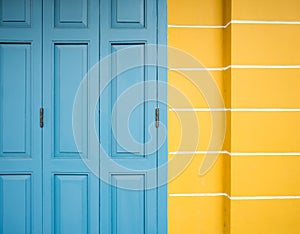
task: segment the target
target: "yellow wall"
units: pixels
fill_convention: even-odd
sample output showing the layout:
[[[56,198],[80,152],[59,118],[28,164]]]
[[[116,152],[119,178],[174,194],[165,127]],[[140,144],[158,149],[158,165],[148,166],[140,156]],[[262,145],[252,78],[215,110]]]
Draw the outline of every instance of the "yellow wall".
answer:
[[[220,233],[241,234],[266,233],[277,234],[300,234],[300,71],[300,0],[168,0],[168,45],[181,49],[199,61],[202,65],[189,64],[176,58],[169,58],[169,84],[177,90],[169,89],[169,160],[177,163],[170,163],[169,170],[170,179],[169,188],[169,234],[185,233],[216,234]],[[214,108],[221,108],[216,112],[225,112],[215,120],[211,116],[209,100],[198,89],[197,82],[208,77],[216,83],[212,89],[218,89],[224,102],[216,101]],[[200,175],[199,171],[203,161],[208,157],[205,153],[214,153],[210,150],[221,150],[213,167],[205,175]],[[208,148],[213,133],[217,132],[221,138],[225,122],[226,130],[224,144],[220,149]],[[203,71],[203,67],[209,68],[209,71]]]

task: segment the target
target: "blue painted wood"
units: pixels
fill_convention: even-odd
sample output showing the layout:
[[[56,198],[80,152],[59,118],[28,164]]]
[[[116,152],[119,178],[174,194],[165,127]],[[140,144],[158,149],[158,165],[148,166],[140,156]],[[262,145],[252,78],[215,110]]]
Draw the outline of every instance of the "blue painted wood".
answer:
[[[5,25],[11,27],[26,27],[30,26],[31,20],[30,15],[31,17],[31,4],[30,0],[0,0],[1,9],[0,20],[0,25]]]
[[[112,182],[111,193],[112,197],[111,199],[113,204],[116,204],[111,208],[114,209],[111,214],[113,214],[112,221],[112,233],[124,234],[131,233],[145,233],[146,229],[145,224],[146,224],[145,215],[146,211],[145,182],[145,174],[130,174],[125,175],[111,174]],[[134,187],[136,190],[125,189],[122,187]]]
[[[58,27],[64,27],[71,28],[69,27],[82,28],[87,27],[88,7],[88,0],[72,0],[71,2],[68,0],[55,0],[54,3],[54,8],[55,26]]]
[[[10,154],[17,156],[30,156],[30,141],[26,140],[30,138],[30,91],[31,93],[30,84],[30,61],[31,57],[30,50],[30,44],[0,44],[0,57],[2,58],[0,67],[2,86],[2,106],[1,110],[2,116],[2,124],[1,128],[2,138],[2,156]]]
[[[31,175],[0,175],[0,191],[1,195],[0,206],[0,213],[2,218],[0,220],[1,233],[18,233],[22,234],[31,233],[31,223],[32,215],[29,207],[31,207],[32,203],[33,194],[31,188]]]
[[[74,140],[72,128],[72,111],[74,99],[80,82],[92,66],[98,62],[99,58],[99,4],[97,0],[88,1],[82,0],[71,1],[61,0],[45,0],[43,6],[44,25],[43,32],[43,103],[45,111],[45,124],[43,131],[43,234],[58,233],[62,234],[79,233],[99,233],[99,179],[86,167],[78,152]],[[88,121],[87,111],[83,111],[80,120],[77,124],[82,126],[82,145],[88,145],[87,131]],[[81,97],[82,105],[86,106],[90,88],[89,86]],[[88,154],[89,159],[99,167],[98,155]],[[88,28],[82,24],[87,24]]]
[[[147,66],[147,62],[157,62],[157,56],[156,51],[140,50],[148,45],[158,43],[158,17],[157,12],[158,6],[166,4],[162,1],[147,0],[143,1],[133,1],[136,6],[131,8],[129,4],[118,4],[119,1],[101,1],[100,6],[103,12],[100,16],[101,25],[100,30],[100,54],[102,58],[113,53],[111,65],[104,69],[102,74],[100,70],[100,87],[104,90],[101,96],[100,105],[101,109],[100,124],[100,132],[101,144],[109,159],[108,161],[102,153],[100,160],[100,168],[104,179],[100,185],[100,223],[101,233],[167,233],[166,212],[160,208],[167,209],[166,204],[159,204],[158,201],[166,203],[166,187],[158,188],[158,172],[157,165],[163,162],[158,157],[167,158],[167,148],[158,151],[151,151],[153,146],[157,149],[156,141],[158,137],[158,130],[152,132],[153,144],[146,147],[147,142],[151,141],[149,129],[155,118],[155,109],[158,104],[156,98],[158,94],[158,87],[156,83],[158,79],[165,79],[165,77],[158,77],[157,68],[152,66]],[[140,85],[133,92],[132,98],[119,107],[118,101],[126,91],[136,85]],[[136,142],[145,143],[144,149],[139,149],[137,145],[130,145],[124,148],[122,143],[126,142],[128,128],[132,137]],[[129,70],[115,76],[125,63],[134,65],[134,61],[145,62],[141,67]],[[132,102],[139,102],[143,102],[137,108],[133,108],[129,120],[124,114]],[[142,174],[144,179],[144,190],[136,181]],[[104,87],[109,79],[114,79],[106,88]],[[124,54],[122,51],[132,48],[136,48]],[[138,15],[135,9],[144,8]],[[162,121],[166,121],[166,117],[162,117]],[[119,134],[120,129],[126,131]],[[153,81],[152,85],[145,83]],[[167,33],[161,29],[160,33]],[[168,175],[164,169],[164,176]],[[166,184],[168,177],[164,177]],[[158,221],[158,217],[162,218],[162,221]],[[113,167],[112,164],[122,167]],[[137,48],[145,54],[141,54]],[[166,113],[164,108],[162,115]],[[150,101],[146,100],[155,97]]]
[[[145,0],[129,0],[125,1],[121,0],[111,0],[111,17],[112,27],[115,28],[141,28],[145,26],[145,10],[146,12]]]
[[[81,174],[67,175],[63,174],[63,175],[56,174],[54,177],[54,207],[55,211],[54,218],[54,227],[55,233],[68,233],[77,234],[88,233],[88,201],[88,175]]]
[[[42,5],[40,0],[27,0],[19,1],[1,0],[0,33],[0,137],[0,229],[0,233],[6,234],[33,233],[42,233],[42,157],[41,130],[39,126],[39,109],[42,104],[42,63],[42,36],[41,32],[42,24]]]
[[[54,141],[55,153],[54,157],[78,157],[77,147],[74,141],[72,126],[72,111],[74,98],[81,81],[87,72],[88,70],[88,43],[82,43],[77,44],[71,43],[54,43],[54,87]],[[87,129],[85,123],[87,120],[87,112],[82,112],[81,121],[77,123],[83,131],[82,134],[83,135],[80,148],[84,147],[85,149],[87,142]],[[82,97],[82,105],[86,105],[87,101],[87,96]],[[81,107],[85,109],[85,106]]]
[[[118,75],[112,80],[111,89],[111,100],[112,104],[111,107],[114,108],[116,115],[111,117],[113,126],[115,126],[114,130],[114,134],[111,134],[111,151],[112,157],[129,157],[144,156],[145,151],[144,147],[145,143],[145,121],[147,121],[145,113],[146,107],[145,85],[143,84],[147,79],[145,71],[145,66],[140,67],[136,67]],[[126,59],[133,61],[145,63],[145,44],[132,43],[126,44],[111,44],[112,49],[112,53],[116,53],[112,60],[112,69],[114,73],[117,73],[118,67],[123,65],[118,63],[121,63],[125,61],[118,57],[118,50],[127,49],[134,46],[135,47],[134,51],[126,52]],[[135,89],[134,93],[128,101],[139,104],[131,113],[130,119],[126,120],[126,114],[128,107],[126,101],[118,105],[118,99],[127,89],[131,88],[136,84],[142,84]],[[127,120],[130,134],[139,144],[137,145],[130,144],[128,134],[128,130],[126,122]]]

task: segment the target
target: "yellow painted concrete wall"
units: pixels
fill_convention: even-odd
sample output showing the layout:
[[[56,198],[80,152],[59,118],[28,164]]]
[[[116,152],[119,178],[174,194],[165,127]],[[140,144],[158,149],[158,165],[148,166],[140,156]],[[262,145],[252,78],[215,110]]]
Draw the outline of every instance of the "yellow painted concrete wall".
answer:
[[[168,0],[168,45],[181,49],[199,61],[204,66],[189,64],[170,58],[169,84],[181,92],[182,96],[170,89],[169,96],[169,160],[177,159],[177,163],[170,164],[169,173],[171,180],[169,184],[169,233],[174,234],[184,233],[216,234],[220,233],[241,234],[256,233],[269,234],[300,234],[300,13],[300,0]],[[207,153],[214,153],[209,147],[212,134],[217,132],[221,138],[224,121],[226,125],[226,137],[221,148],[218,158],[213,167],[204,176],[198,173]],[[214,112],[225,112],[214,120],[211,114],[211,106],[207,98],[195,84],[199,81],[208,77],[215,81],[214,89],[218,89],[225,103],[216,102]],[[189,166],[182,167],[188,160]],[[180,174],[174,178],[180,169]],[[204,72],[203,67],[209,70]]]

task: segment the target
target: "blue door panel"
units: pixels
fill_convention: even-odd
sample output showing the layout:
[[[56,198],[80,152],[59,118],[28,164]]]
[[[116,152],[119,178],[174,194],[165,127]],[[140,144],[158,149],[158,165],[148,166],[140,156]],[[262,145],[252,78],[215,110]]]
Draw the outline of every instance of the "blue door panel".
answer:
[[[99,60],[99,6],[97,1],[78,0],[74,1],[60,0],[46,0],[44,4],[43,15],[44,19],[43,38],[43,104],[45,111],[45,125],[43,129],[43,224],[43,234],[54,233],[68,234],[73,233],[99,233],[99,180],[84,163],[78,150],[74,140],[72,125],[72,111],[75,97],[80,83],[90,68]],[[88,142],[87,129],[89,117],[87,113],[87,102],[89,94],[93,91],[94,87],[87,87],[80,98],[83,110],[76,124],[81,131],[81,139],[78,146],[81,151],[87,152]],[[84,155],[88,157],[94,157],[93,163],[100,165],[97,155]]]
[[[54,190],[54,196],[53,198],[55,214],[54,215],[54,227],[55,233],[61,233],[84,234],[88,233],[88,187],[88,174],[61,174],[63,175],[56,174],[54,177],[54,182],[53,186]]]
[[[4,25],[12,27],[12,26],[25,27],[29,26],[31,22],[31,6],[32,4],[30,0],[22,0],[24,1],[16,0],[1,0],[1,13],[2,13],[0,17],[0,25]]]
[[[42,229],[42,147],[41,136],[42,132],[39,125],[39,110],[42,104],[42,35],[41,31],[42,25],[42,5],[40,0],[26,0],[22,1],[14,0],[1,0],[0,29],[0,233],[6,234],[41,233]]]
[[[112,219],[112,233],[124,234],[131,233],[145,233],[145,225],[146,221],[145,219],[146,199],[145,194],[146,196],[145,188],[146,190],[145,175],[143,174],[130,174],[132,175],[113,174],[111,177],[111,181],[112,185],[111,190],[111,195]],[[124,189],[126,188],[133,188],[131,189]]]
[[[100,169],[104,178],[100,185],[100,223],[101,233],[129,233],[134,234],[158,232],[157,210],[157,170],[158,158],[156,141],[157,135],[154,125],[157,91],[157,67],[148,66],[147,62],[156,58],[156,52],[148,51],[148,45],[157,43],[157,2],[152,0],[133,0],[126,2],[118,0],[100,1],[103,12],[100,16],[100,54],[102,58],[112,54],[110,64],[100,72],[100,85],[102,92],[100,98],[100,132],[101,144],[107,155],[100,155]],[[151,134],[148,129],[152,129]]]
[[[71,2],[68,0],[55,0],[54,3],[54,7],[55,7],[54,11],[55,17],[54,15],[55,27],[62,27],[71,28],[69,27],[82,28],[87,27],[88,19],[88,0],[72,0]]]
[[[88,70],[88,44],[84,43],[80,44],[68,43],[54,43],[54,65],[53,67],[54,77],[54,134],[55,153],[54,157],[78,157],[77,147],[73,138],[72,121],[72,109],[75,95],[82,79],[86,74]],[[86,127],[84,124],[87,120],[87,112],[83,111],[81,118],[81,122],[76,123],[82,131],[80,135],[82,136],[81,144],[80,148],[86,147],[87,139]],[[86,93],[81,99],[83,109],[85,108],[87,101]]]
[[[115,28],[123,28],[121,27],[128,28],[141,28],[145,26],[145,0],[129,0],[125,1],[119,0],[112,0],[111,3],[111,17],[112,27]]]
[[[32,201],[33,197],[31,187],[31,174],[20,174],[18,175],[0,175],[0,192],[1,196],[0,205],[0,212],[1,216],[0,225],[0,233],[16,233],[21,234],[32,233],[31,224],[34,217],[31,211]]]
[[[133,50],[126,53],[126,58],[134,63],[134,61],[144,64],[145,54],[145,44],[133,43],[128,44],[112,44],[112,53],[116,54],[112,57],[112,73],[113,79],[111,85],[111,115],[112,120],[111,147],[112,147],[111,152],[112,157],[144,156],[145,130],[145,117],[146,119],[145,110],[145,87],[144,83],[147,79],[145,70],[145,66],[135,67],[123,72],[122,71],[122,61],[124,64],[124,59],[119,58],[117,51],[123,49],[134,48]],[[129,89],[135,87],[134,94],[129,96],[128,98],[124,97],[125,100],[121,100],[120,96]],[[126,115],[129,107],[129,102],[135,103],[136,106],[130,116]],[[130,135],[135,140],[137,144],[130,141]],[[129,127],[129,132],[127,128],[127,127]]]
[[[1,156],[22,157],[30,156],[30,117],[31,89],[30,85],[31,81],[31,49],[30,44],[17,44],[11,43],[9,44],[0,44],[0,63],[1,83],[2,103],[1,107],[2,119],[1,133],[2,143]]]

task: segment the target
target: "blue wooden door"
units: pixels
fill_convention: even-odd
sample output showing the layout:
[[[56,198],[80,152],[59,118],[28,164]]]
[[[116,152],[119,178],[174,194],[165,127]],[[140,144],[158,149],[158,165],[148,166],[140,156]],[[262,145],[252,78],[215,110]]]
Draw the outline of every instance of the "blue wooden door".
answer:
[[[157,67],[157,49],[151,50],[146,46],[160,42],[165,42],[158,32],[165,33],[158,21],[159,13],[161,22],[165,26],[165,5],[164,1],[146,0],[10,0],[0,0],[0,184],[0,233],[7,234],[32,233],[82,234],[89,233],[166,233],[166,186],[161,186],[160,180],[166,180],[166,170],[161,175],[157,168],[167,159],[166,141],[158,150],[159,132],[155,123],[155,114],[159,104],[156,100],[160,94],[157,82],[163,75]],[[74,123],[73,107],[78,88],[85,77],[92,69],[95,64],[101,64],[105,56],[110,56],[109,63],[104,66],[100,65],[96,73],[97,79],[96,83],[86,85],[79,96],[81,112]],[[99,95],[99,103],[96,109],[90,110],[90,99]],[[166,124],[166,108],[162,106],[160,120]],[[73,131],[74,125],[80,130],[79,139],[75,142]],[[100,139],[92,139],[90,132],[92,128]],[[136,66],[122,70],[127,61]]]
[[[0,8],[1,13],[0,16],[0,233],[9,234],[42,233],[42,157],[42,145],[41,141],[42,135],[42,131],[39,125],[39,109],[42,104],[42,68],[41,64],[42,58],[42,36],[41,32],[42,22],[41,1],[37,0],[28,1],[2,0]]]
[[[159,164],[157,147],[158,131],[155,125],[155,117],[158,106],[157,100],[158,92],[157,82],[158,78],[157,59],[157,48],[149,46],[158,43],[157,13],[158,1],[150,0],[133,0],[127,1],[117,0],[101,1],[100,28],[100,52],[101,58],[107,58],[107,63],[100,67],[100,137],[102,149],[100,155],[100,172],[101,176],[100,193],[100,225],[101,233],[127,234],[154,233],[165,233],[166,229],[159,223],[159,212],[158,173],[157,168]],[[162,199],[160,206],[165,207]],[[164,217],[163,222],[167,223]]]
[[[82,80],[89,70],[99,60],[99,4],[97,0],[44,0],[43,11],[43,98],[44,113],[43,144],[43,233],[76,234],[99,233],[99,180],[83,162],[74,140],[72,126],[72,109],[77,90]],[[89,95],[95,89],[87,88],[81,98],[83,111],[77,124],[82,129],[81,136],[80,148],[87,148],[89,143],[88,134],[88,124],[89,117],[86,109]],[[87,155],[96,164],[100,164],[96,154]]]

